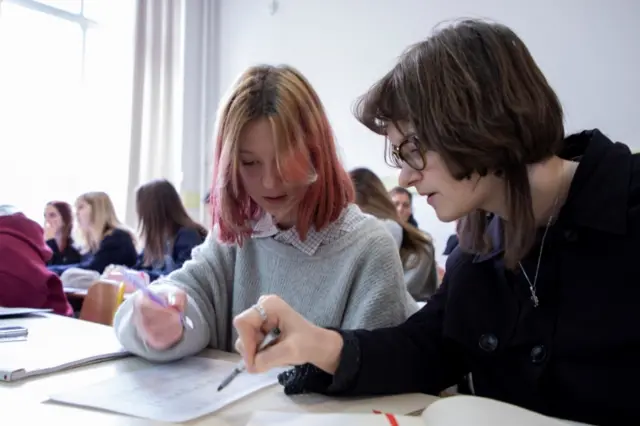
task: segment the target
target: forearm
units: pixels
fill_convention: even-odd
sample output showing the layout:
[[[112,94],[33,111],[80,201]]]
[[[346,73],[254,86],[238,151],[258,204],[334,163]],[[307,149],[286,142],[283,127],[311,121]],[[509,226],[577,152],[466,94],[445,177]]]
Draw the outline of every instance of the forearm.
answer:
[[[193,323],[193,328],[184,328],[182,337],[176,344],[165,350],[155,350],[146,345],[136,328],[134,321],[134,298],[141,295],[135,294],[122,304],[117,311],[114,320],[114,329],[119,340],[126,350],[136,355],[149,360],[159,362],[168,362],[196,354],[206,347],[210,338],[209,326],[192,298],[188,297],[184,315],[189,317]]]
[[[462,375],[464,369],[461,359],[451,347],[442,338],[436,324],[428,324],[434,318],[418,318],[426,315],[423,311],[401,326],[368,331],[364,330],[349,331],[341,330],[337,332],[329,330],[315,337],[318,346],[312,356],[311,364],[300,366],[280,376],[280,382],[285,388],[285,393],[292,394],[312,392],[333,395],[347,396],[395,394],[416,392],[434,394],[455,383]]]

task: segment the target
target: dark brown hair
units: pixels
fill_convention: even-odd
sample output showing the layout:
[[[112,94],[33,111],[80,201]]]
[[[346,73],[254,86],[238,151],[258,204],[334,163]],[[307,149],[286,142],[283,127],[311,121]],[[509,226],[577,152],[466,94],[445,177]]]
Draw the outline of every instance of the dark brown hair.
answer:
[[[430,238],[415,227],[403,222],[399,217],[392,201],[383,183],[375,173],[366,168],[358,168],[351,171],[350,175],[355,188],[356,198],[356,204],[360,207],[363,212],[370,214],[380,219],[388,219],[397,222],[403,229],[402,241],[400,249],[400,255],[403,265],[406,269],[410,269],[418,265],[423,257],[430,253],[434,253],[433,244]]]
[[[59,214],[62,220],[61,238],[60,245],[58,248],[60,251],[64,251],[69,244],[72,239],[71,235],[73,226],[73,213],[72,208],[67,202],[61,201],[52,201],[46,204],[55,208]]]
[[[163,261],[167,241],[173,244],[173,240],[180,228],[188,228],[196,230],[203,238],[207,235],[206,229],[201,225],[190,218],[175,187],[167,180],[162,179],[149,182],[139,187],[136,193],[136,206],[139,219],[139,229],[144,245],[144,264],[148,266],[155,262]]]
[[[505,264],[511,269],[529,251],[535,239],[535,227],[527,165],[543,161],[557,153],[564,135],[563,114],[561,104],[522,40],[510,29],[504,25],[477,20],[463,20],[438,30],[428,39],[412,46],[402,55],[394,68],[361,97],[356,106],[355,115],[360,122],[378,134],[385,135],[387,123],[411,125],[423,149],[438,152],[456,180],[468,179],[475,171],[482,177],[492,172],[504,179],[508,218],[504,222]],[[462,247],[468,251],[482,253],[491,250],[491,242],[486,234],[487,212],[476,211],[463,218],[460,226]]]

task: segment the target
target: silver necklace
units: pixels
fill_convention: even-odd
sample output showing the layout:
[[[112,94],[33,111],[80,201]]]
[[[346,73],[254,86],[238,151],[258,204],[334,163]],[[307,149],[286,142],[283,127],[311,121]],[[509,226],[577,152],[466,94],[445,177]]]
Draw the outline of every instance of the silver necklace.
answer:
[[[539,299],[536,292],[537,288],[537,283],[538,275],[546,237],[549,229],[554,217],[553,213],[549,218],[541,241],[541,245],[539,254],[534,278],[533,283],[530,279],[523,266],[521,262],[518,263],[523,274],[526,280],[529,285],[529,289],[531,294],[531,299],[535,308],[539,306]],[[559,198],[559,194],[555,200],[553,206],[552,211],[556,212],[555,211]]]

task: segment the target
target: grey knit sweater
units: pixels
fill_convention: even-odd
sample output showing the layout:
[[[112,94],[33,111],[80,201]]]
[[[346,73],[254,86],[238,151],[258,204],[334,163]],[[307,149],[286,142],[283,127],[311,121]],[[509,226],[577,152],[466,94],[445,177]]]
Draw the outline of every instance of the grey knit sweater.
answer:
[[[157,361],[169,361],[198,353],[206,346],[231,351],[237,335],[232,326],[233,317],[254,304],[262,294],[277,294],[313,323],[324,327],[357,328],[371,329],[399,324],[418,309],[405,287],[402,268],[397,248],[390,234],[377,219],[367,216],[352,230],[331,243],[320,246],[314,256],[306,255],[292,246],[281,243],[272,238],[248,239],[241,248],[234,245],[224,245],[218,242],[215,230],[200,247],[194,249],[192,259],[184,264],[183,268],[151,285],[152,290],[168,285],[183,289],[188,297],[186,313],[195,324],[195,328],[186,330],[181,341],[166,351],[156,351],[147,347],[138,336],[132,320],[134,306],[133,297],[124,302],[117,311],[114,322],[115,332],[125,348],[136,355]]]

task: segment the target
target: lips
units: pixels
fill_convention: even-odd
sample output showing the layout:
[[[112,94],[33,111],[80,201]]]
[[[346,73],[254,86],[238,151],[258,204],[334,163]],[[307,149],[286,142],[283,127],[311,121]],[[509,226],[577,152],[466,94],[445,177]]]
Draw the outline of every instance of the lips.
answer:
[[[286,195],[272,196],[269,197],[265,196],[264,199],[268,202],[273,203],[277,203],[285,201],[287,199],[287,195],[285,194]]]

